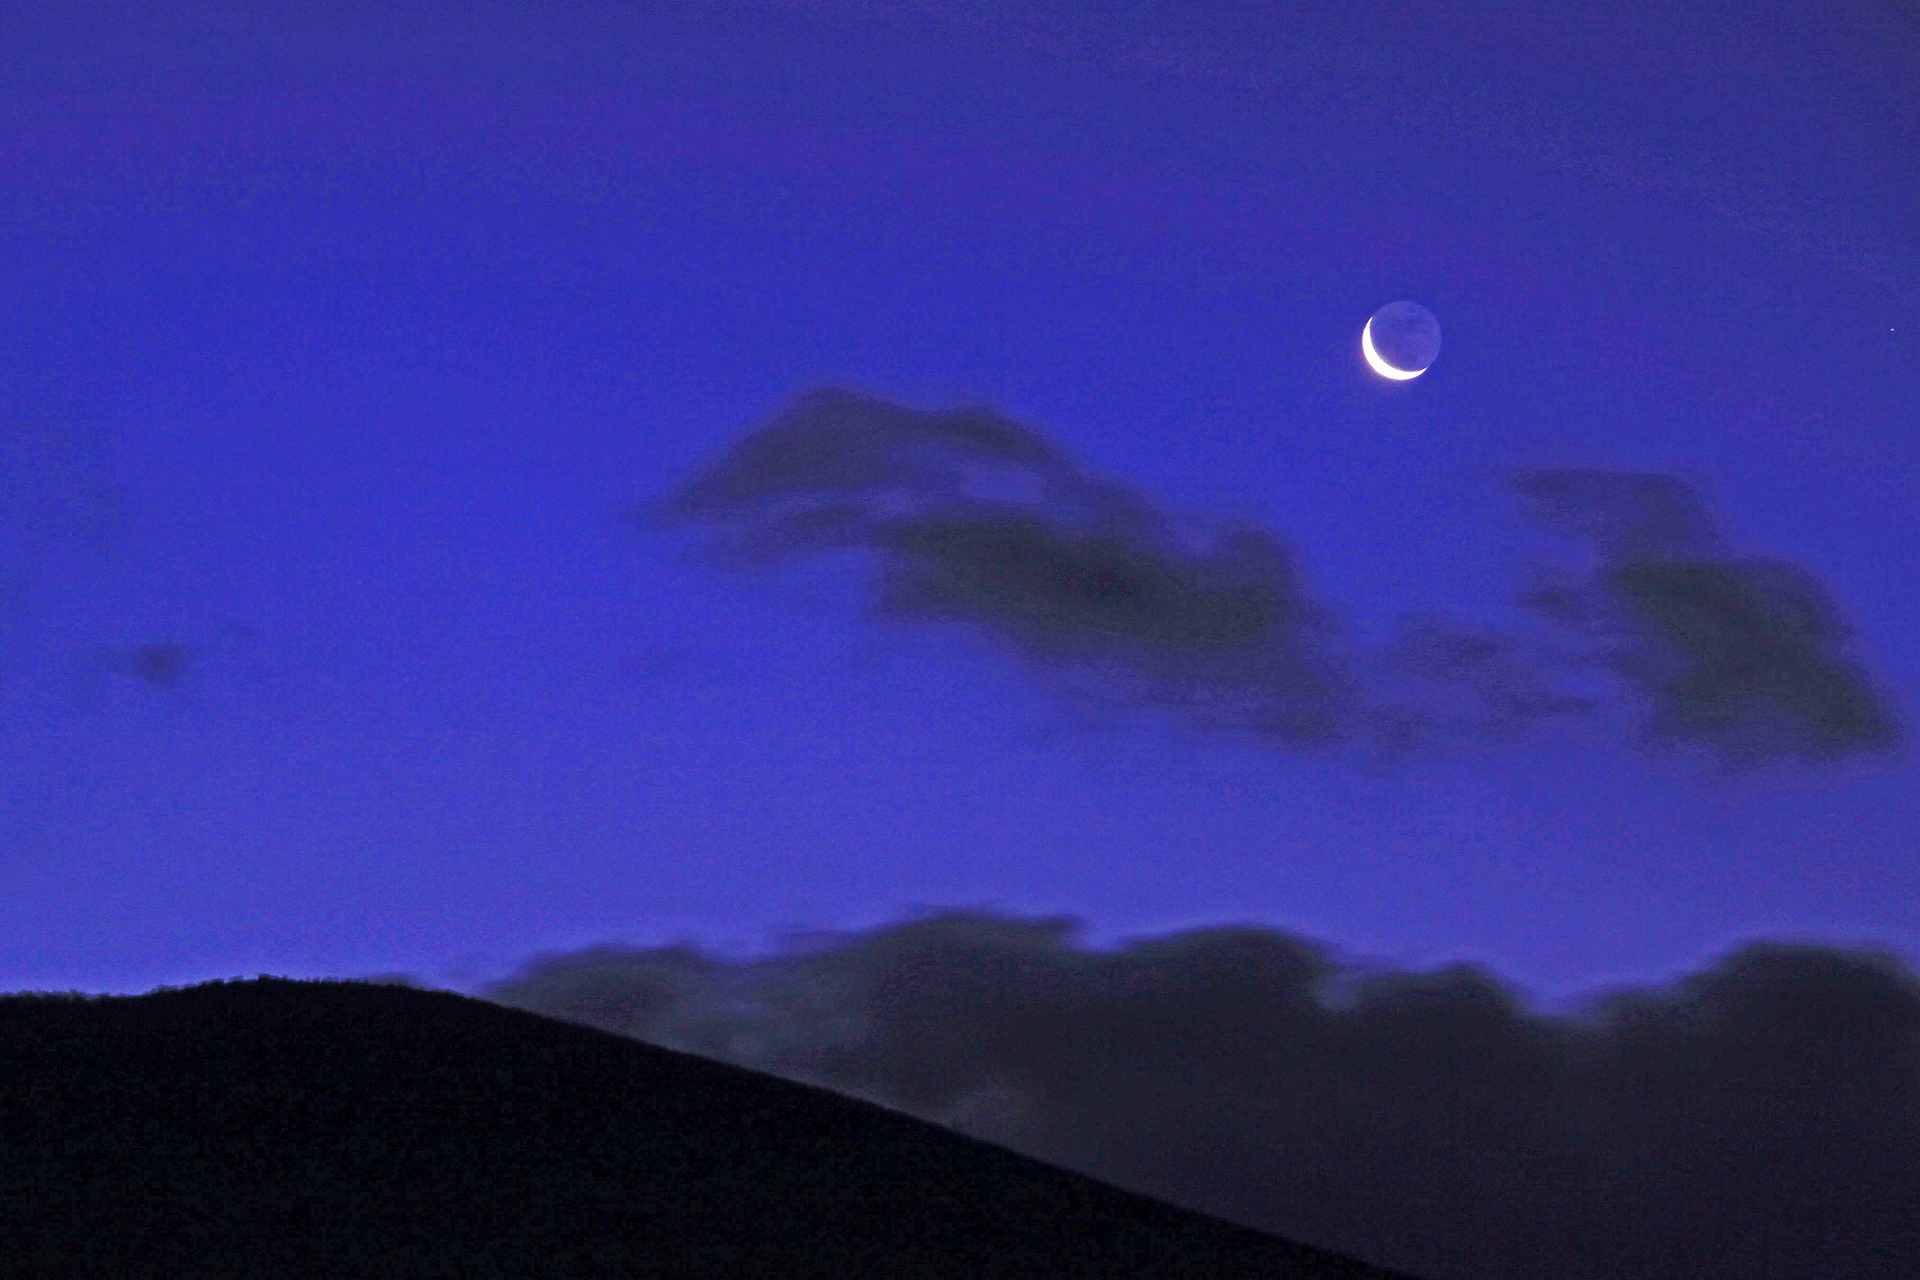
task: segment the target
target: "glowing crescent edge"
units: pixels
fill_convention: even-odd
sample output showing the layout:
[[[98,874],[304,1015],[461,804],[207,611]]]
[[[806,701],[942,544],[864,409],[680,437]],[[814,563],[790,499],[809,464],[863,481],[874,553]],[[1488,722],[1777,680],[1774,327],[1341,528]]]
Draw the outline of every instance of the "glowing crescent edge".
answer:
[[[1378,354],[1371,341],[1370,333],[1371,316],[1363,328],[1362,341],[1363,353],[1367,361],[1376,373],[1393,380],[1409,380],[1419,376],[1425,369],[1409,371],[1400,369],[1388,363]]]

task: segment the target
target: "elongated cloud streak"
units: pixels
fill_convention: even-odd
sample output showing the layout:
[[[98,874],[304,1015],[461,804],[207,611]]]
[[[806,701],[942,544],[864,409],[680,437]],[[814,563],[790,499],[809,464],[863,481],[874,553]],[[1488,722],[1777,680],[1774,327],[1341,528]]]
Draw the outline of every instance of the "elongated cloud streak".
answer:
[[[1541,570],[1516,599],[1551,634],[1544,642],[1451,622],[1426,609],[1407,610],[1395,640],[1376,652],[1353,646],[1335,608],[1311,594],[1283,541],[1252,524],[1173,518],[1124,485],[1087,475],[1035,430],[982,407],[918,411],[844,388],[807,391],[677,489],[633,513],[642,527],[661,532],[696,527],[709,536],[694,562],[726,571],[765,571],[831,552],[866,552],[872,564],[872,619],[897,624],[958,623],[1077,700],[1171,710],[1202,730],[1250,734],[1291,749],[1356,749],[1374,766],[1475,742],[1515,742],[1542,721],[1628,718],[1632,742],[1648,750],[1701,752],[1724,770],[1899,749],[1907,737],[1893,708],[1844,648],[1850,632],[1810,575],[1780,560],[1734,554],[1687,485],[1670,477],[1582,469],[1532,470],[1512,479],[1536,521],[1588,542],[1598,563],[1587,571]],[[1577,676],[1614,682],[1607,698],[1566,683]]]

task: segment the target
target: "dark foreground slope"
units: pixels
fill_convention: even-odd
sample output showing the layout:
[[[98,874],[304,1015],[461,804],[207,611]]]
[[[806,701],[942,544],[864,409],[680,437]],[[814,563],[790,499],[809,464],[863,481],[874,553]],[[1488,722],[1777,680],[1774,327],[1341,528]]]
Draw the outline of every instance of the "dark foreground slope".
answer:
[[[1395,1274],[1162,1203],[857,1099],[451,993],[381,985],[264,978],[113,998],[0,997],[0,1274],[58,1276],[541,1276],[1066,1278],[1246,1277],[1387,1280]]]

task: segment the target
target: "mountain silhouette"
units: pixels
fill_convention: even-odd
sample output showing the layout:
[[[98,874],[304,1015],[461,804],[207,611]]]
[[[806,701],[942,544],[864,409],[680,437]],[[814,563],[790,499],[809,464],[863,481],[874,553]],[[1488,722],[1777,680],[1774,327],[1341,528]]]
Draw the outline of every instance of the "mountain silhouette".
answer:
[[[1411,1280],[1406,1276],[1123,1190],[857,1098],[469,997],[393,984],[261,977],[125,996],[0,995],[0,1272],[22,1276],[487,1277],[972,1277],[977,1279]]]

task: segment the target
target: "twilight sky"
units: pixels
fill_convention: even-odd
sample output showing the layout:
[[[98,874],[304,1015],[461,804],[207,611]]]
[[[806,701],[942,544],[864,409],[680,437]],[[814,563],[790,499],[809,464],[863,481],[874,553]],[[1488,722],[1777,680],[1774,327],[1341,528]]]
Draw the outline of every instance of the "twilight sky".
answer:
[[[869,926],[915,905],[1070,912],[1101,936],[1231,920],[1277,925],[1401,963],[1478,960],[1548,1002],[1604,982],[1675,974],[1748,935],[1880,942],[1920,957],[1913,718],[1916,563],[1915,158],[1885,126],[1914,126],[1914,96],[1867,22],[1792,20],[1829,48],[1789,81],[1785,33],[1744,46],[1698,19],[1504,9],[1415,46],[1357,43],[1346,19],[1225,12],[1079,28],[1068,15],[759,6],[430,10],[302,23],[187,5],[7,19],[5,298],[5,981],[123,991],[241,968],[333,973],[507,960],[536,947],[689,935],[739,949],[779,928]],[[1429,377],[1388,386],[1359,360],[1360,322],[1401,296],[1435,309],[1447,344]],[[1724,773],[1741,709],[1776,711],[1832,753]],[[1368,706],[1433,717],[1449,746],[1381,774]],[[745,574],[700,559],[758,529],[783,553]],[[1609,588],[1639,528],[1677,568]],[[995,462],[1015,487],[961,487],[998,507],[954,517],[952,484]],[[681,491],[700,532],[625,517]],[[1454,677],[1425,683],[1391,652],[1409,634]],[[973,444],[953,411],[972,407],[1016,445]],[[1088,524],[1092,494],[1113,495],[1110,543]],[[786,494],[831,524],[752,509]],[[1509,724],[1506,742],[1448,726]]]
[[[223,4],[9,6],[0,29],[0,988],[132,992],[219,976],[395,973],[475,992],[544,956],[685,942],[746,972],[795,931],[851,948],[908,918],[1071,918],[1085,949],[1230,924],[1324,948],[1330,964],[1425,973],[1463,962],[1542,1016],[1608,989],[1681,983],[1752,940],[1871,948],[1920,967],[1920,578],[1920,22],[1895,5],[1461,3],[1023,7],[969,0],[650,4],[262,6]],[[1357,345],[1366,316],[1397,298],[1432,308],[1446,344],[1428,375],[1393,385],[1368,372]]]

